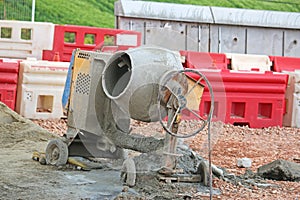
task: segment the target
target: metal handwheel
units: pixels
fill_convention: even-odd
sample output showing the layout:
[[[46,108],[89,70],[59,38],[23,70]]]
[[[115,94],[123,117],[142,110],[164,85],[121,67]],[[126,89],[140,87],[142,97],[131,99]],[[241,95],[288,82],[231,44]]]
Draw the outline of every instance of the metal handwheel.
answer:
[[[196,70],[190,69],[184,69],[186,70],[173,71],[166,73],[161,79],[159,87],[158,104],[159,120],[162,126],[167,133],[175,137],[180,138],[186,138],[191,137],[197,134],[205,128],[212,116],[213,111],[214,107],[214,100],[212,92],[212,88],[207,78],[200,72]],[[179,123],[180,119],[184,112],[187,112],[194,117],[192,118],[197,120],[197,125],[191,132],[185,133],[178,131],[173,131],[172,128],[173,124]],[[201,99],[202,94],[195,94],[195,90],[199,90],[199,87],[203,87],[201,88],[207,87],[209,91],[211,97],[211,101],[210,110],[206,118],[200,116],[199,111],[199,103],[201,103],[196,101]],[[161,105],[162,103],[166,105],[168,112],[173,112],[172,119],[165,120],[162,116],[166,116],[162,112]],[[195,107],[195,102],[197,103]]]

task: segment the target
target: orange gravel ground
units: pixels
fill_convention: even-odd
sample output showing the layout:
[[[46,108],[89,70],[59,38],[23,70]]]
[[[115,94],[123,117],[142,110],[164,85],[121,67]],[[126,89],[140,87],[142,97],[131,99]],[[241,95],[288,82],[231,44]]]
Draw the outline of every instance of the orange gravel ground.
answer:
[[[226,168],[228,172],[231,172],[238,175],[244,173],[246,169],[237,167],[237,159],[245,157],[252,159],[252,165],[251,169],[254,173],[261,166],[269,163],[277,159],[282,159],[294,162],[300,162],[300,128],[274,127],[259,129],[253,129],[246,127],[240,127],[224,124],[222,129],[218,134],[212,132],[212,163],[218,166]],[[214,187],[218,188],[222,191],[222,195],[217,197],[220,199],[264,199],[273,200],[277,199],[298,200],[300,199],[300,182],[276,181],[268,181],[269,183],[277,185],[279,187],[259,188],[255,186],[251,188],[247,188],[241,185],[234,185],[215,178],[213,183]],[[207,157],[207,146],[203,146],[207,140],[207,135],[199,134],[193,139],[189,141],[190,147],[205,157]]]

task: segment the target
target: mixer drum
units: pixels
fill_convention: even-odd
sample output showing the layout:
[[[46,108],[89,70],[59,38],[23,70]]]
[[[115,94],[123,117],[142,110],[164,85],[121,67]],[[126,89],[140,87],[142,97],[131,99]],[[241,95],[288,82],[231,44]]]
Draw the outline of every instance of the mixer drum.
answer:
[[[154,47],[141,47],[139,48],[132,49],[122,52],[117,52],[108,61],[103,71],[102,77],[102,86],[105,93],[123,112],[127,114],[133,119],[146,122],[159,121],[158,110],[158,94],[160,79],[166,73],[170,71],[179,70],[183,69],[181,62],[179,53],[171,51],[166,49]],[[160,102],[162,109],[166,109],[165,102]],[[167,112],[161,112],[163,116]]]

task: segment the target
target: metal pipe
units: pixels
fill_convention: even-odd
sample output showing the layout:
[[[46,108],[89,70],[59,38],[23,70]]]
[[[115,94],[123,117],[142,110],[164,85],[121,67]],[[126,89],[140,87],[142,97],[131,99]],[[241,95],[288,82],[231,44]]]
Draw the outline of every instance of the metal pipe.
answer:
[[[32,8],[31,17],[31,21],[34,22],[35,20],[35,0],[32,0]]]

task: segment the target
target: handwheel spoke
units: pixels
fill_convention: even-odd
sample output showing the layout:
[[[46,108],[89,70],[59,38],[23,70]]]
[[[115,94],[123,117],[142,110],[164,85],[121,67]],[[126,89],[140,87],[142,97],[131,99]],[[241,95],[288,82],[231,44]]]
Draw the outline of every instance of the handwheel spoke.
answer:
[[[196,70],[188,69],[183,69],[185,70],[180,70],[176,72],[171,72],[164,77],[159,84],[166,88],[162,91],[162,95],[168,95],[166,96],[159,96],[159,102],[164,98],[165,107],[168,109],[168,119],[167,123],[162,119],[165,115],[160,117],[160,122],[164,129],[167,133],[174,137],[181,138],[186,138],[194,136],[200,132],[208,125],[211,120],[210,114],[206,119],[200,116],[200,113],[197,112],[197,108],[193,109],[193,107],[188,108],[189,105],[194,106],[189,101],[193,101],[193,97],[198,100],[198,96],[196,95],[190,98],[186,98],[193,92],[193,90],[199,86],[205,87],[201,84],[202,80],[208,89],[211,96],[212,102],[214,102],[214,100],[212,88],[207,78],[200,72]],[[187,112],[193,113],[194,117],[200,121],[198,125],[194,127],[196,129],[189,133],[184,132],[181,134],[177,126],[173,131],[173,126],[177,119],[176,117],[181,113],[185,108]],[[182,75],[183,72],[187,77],[186,73],[192,73],[200,77],[192,82],[187,82],[187,80],[177,79],[178,75]],[[213,107],[210,108],[213,110]],[[199,92],[197,89],[197,93]],[[177,108],[175,112],[176,106]]]
[[[186,108],[186,109],[196,116],[198,118],[203,121],[204,121],[206,120],[202,118],[199,114],[192,110],[187,107]]]
[[[184,96],[185,97],[187,97],[193,90],[203,79],[203,77],[202,77],[198,79],[196,83],[195,81],[195,83],[192,87]]]
[[[170,131],[171,127],[175,121],[176,118],[179,113],[180,109],[180,107],[178,107],[172,119],[172,120],[169,125],[168,129],[169,129]]]

